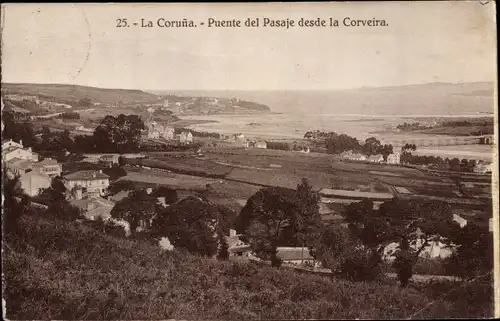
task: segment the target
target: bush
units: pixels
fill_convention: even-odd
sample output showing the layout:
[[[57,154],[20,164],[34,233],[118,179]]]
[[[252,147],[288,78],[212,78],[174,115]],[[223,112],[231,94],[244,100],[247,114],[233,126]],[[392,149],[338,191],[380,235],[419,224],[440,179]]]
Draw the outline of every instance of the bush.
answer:
[[[6,318],[11,319],[265,319],[328,319],[381,318],[385,319],[417,317],[492,317],[492,285],[484,280],[461,287],[456,284],[417,286],[401,289],[393,285],[380,283],[353,282],[312,275],[301,275],[286,269],[278,270],[252,263],[226,262],[194,256],[179,250],[166,252],[148,242],[118,238],[103,234],[94,228],[77,223],[28,216],[21,219],[22,233],[19,241],[14,244],[11,239],[4,239],[3,267],[4,281],[4,296],[7,302]],[[454,289],[449,295],[442,294]]]
[[[346,253],[340,264],[340,268],[339,275],[349,280],[356,281],[374,281],[380,278],[382,270],[378,253],[373,252],[363,249],[355,249]]]

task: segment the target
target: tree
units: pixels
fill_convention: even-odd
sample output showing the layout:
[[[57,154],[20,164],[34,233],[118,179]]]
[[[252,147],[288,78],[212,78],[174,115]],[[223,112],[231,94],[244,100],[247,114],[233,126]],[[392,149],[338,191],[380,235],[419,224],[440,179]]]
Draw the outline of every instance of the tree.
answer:
[[[268,187],[260,190],[248,199],[246,205],[241,211],[237,219],[237,230],[241,235],[242,240],[249,244],[258,257],[271,261],[272,266],[278,267],[282,264],[277,255],[277,248],[283,240],[283,235],[293,236],[294,233],[286,231],[293,229],[293,223],[296,218],[298,210],[294,201],[295,194],[293,190],[277,187]]]
[[[175,203],[179,201],[178,195],[176,190],[172,188],[165,186],[160,186],[153,190],[152,194],[150,195],[157,197],[164,197],[165,199],[165,203],[167,204],[171,204]]]
[[[48,207],[45,213],[46,216],[58,219],[64,220],[73,221],[81,217],[81,213],[78,208],[70,204],[66,198],[66,194],[67,190],[65,186],[60,177],[56,177],[52,180],[50,188],[44,189],[40,195],[42,197],[47,201]]]
[[[354,203],[348,206],[344,214],[352,232],[372,254],[374,259],[379,258],[386,245],[394,242],[399,244],[395,257],[394,266],[400,278],[401,285],[405,287],[412,274],[412,269],[420,254],[432,241],[439,242],[447,242],[452,224],[452,213],[448,203],[436,201],[408,200],[393,199],[382,204],[377,212],[370,207],[370,201],[359,202],[358,206]]]
[[[411,151],[416,151],[417,148],[415,144],[411,144],[407,143],[405,145],[401,147],[401,150],[402,154],[411,154]]]
[[[294,219],[294,229],[297,239],[302,245],[307,244],[312,244],[313,242],[318,236],[322,223],[318,205],[319,199],[318,193],[313,191],[307,179],[303,178],[301,183],[297,185],[295,201],[298,209],[297,215]]]
[[[333,132],[327,133],[319,134],[319,137],[324,137],[325,141],[325,145],[328,153],[337,154],[350,150],[361,150],[361,146],[359,142],[356,138],[343,134],[338,135],[337,133]]]
[[[121,154],[118,159],[118,165],[122,167],[126,165],[126,161],[125,156],[124,158]]]
[[[217,253],[219,245],[218,238],[223,236],[218,227],[220,223],[221,218],[216,208],[199,198],[195,197],[188,197],[175,204],[161,210],[153,220],[152,227],[152,234],[156,239],[167,237],[175,248],[183,248],[192,253],[205,256],[212,256]]]
[[[317,193],[313,192],[305,178],[297,187],[296,191],[278,187],[271,187],[262,189],[249,198],[245,206],[241,211],[236,221],[236,228],[242,235],[242,240],[248,243],[259,257],[271,261],[272,266],[277,267],[282,263],[277,256],[277,248],[282,245],[295,246],[299,245],[304,246],[312,245],[321,223],[319,214]]]
[[[143,122],[139,116],[135,115],[128,115],[120,114],[117,118],[109,115],[104,118],[95,130],[93,135],[96,146],[99,150],[109,152],[119,152],[121,153],[135,151],[139,145],[141,132],[145,127]]]
[[[364,144],[363,146],[363,150],[366,155],[372,155],[377,154],[381,152],[382,146],[380,141],[374,137],[371,137],[366,139]]]
[[[338,225],[328,225],[322,227],[320,231],[317,239],[310,251],[311,255],[317,260],[321,262],[322,266],[330,269],[335,272],[341,273],[341,269],[343,262],[347,255],[347,253],[353,251],[357,245],[356,239],[351,236],[348,230]]]
[[[111,216],[116,219],[123,220],[129,224],[131,235],[136,236],[137,228],[140,227],[147,231],[151,228],[151,221],[155,215],[159,210],[156,197],[150,195],[144,190],[134,190],[126,197],[116,203],[111,212]]]
[[[393,152],[393,146],[390,144],[384,144],[381,149],[381,151],[380,151],[383,156],[385,161],[387,160],[388,155],[392,154]]]
[[[109,195],[113,195],[121,191],[132,191],[136,189],[136,185],[134,182],[127,180],[118,180],[113,182],[108,186],[107,190],[107,194]]]
[[[450,274],[469,279],[488,273],[493,271],[494,263],[493,233],[489,231],[487,227],[483,227],[478,225],[473,222],[469,222],[463,228],[459,228],[458,223],[452,231],[450,238],[449,243],[456,246],[456,251],[447,260],[445,267]]]
[[[68,130],[65,130],[59,135],[57,140],[59,149],[67,151],[73,151],[74,149],[74,142],[70,136],[70,134]]]
[[[60,177],[54,177],[51,182],[51,186],[45,189],[44,188],[40,194],[40,195],[46,199],[49,203],[53,203],[65,201],[66,199],[66,187]]]
[[[89,98],[85,97],[85,98],[80,99],[78,103],[78,105],[83,107],[87,107],[91,106],[91,100]]]
[[[5,167],[2,172],[3,198],[3,207],[2,215],[3,231],[7,234],[17,234],[19,227],[19,219],[28,211],[29,201],[28,197],[24,194],[19,181],[19,176],[12,178],[7,174],[7,170]]]
[[[32,123],[27,120],[21,113],[19,113],[8,111],[2,111],[2,120],[4,124],[4,129],[2,133],[2,139],[11,139],[15,141],[22,141],[24,146],[35,146],[37,143]]]

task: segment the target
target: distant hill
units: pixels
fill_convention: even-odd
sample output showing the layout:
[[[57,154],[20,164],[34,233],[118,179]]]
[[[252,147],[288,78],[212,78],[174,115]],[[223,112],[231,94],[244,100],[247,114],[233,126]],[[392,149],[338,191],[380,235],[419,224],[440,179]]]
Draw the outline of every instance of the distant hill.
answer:
[[[99,103],[110,104],[123,103],[127,104],[132,103],[149,103],[156,102],[159,97],[153,94],[138,90],[116,89],[107,89],[92,87],[75,85],[53,84],[33,84],[11,83],[2,83],[2,94],[34,95],[60,102],[68,103],[71,102],[76,102],[84,98],[89,98],[92,102]]]
[[[160,95],[139,90],[119,89],[108,89],[76,85],[53,84],[2,83],[2,95],[35,96],[40,99],[49,101],[77,106],[80,100],[87,98],[93,103],[101,104],[102,107],[118,105],[122,107],[165,107],[180,115],[186,114],[193,115],[220,114],[235,113],[253,113],[270,112],[270,108],[265,105],[232,97],[230,99],[224,98],[176,95]]]
[[[183,91],[182,94],[199,95],[211,95],[221,97],[235,97],[264,104],[270,107],[273,112],[308,114],[347,114],[370,115],[447,115],[485,113],[494,113],[494,82],[477,82],[475,83],[432,83],[402,86],[351,89],[347,90],[298,90],[226,91],[221,90],[213,91]]]

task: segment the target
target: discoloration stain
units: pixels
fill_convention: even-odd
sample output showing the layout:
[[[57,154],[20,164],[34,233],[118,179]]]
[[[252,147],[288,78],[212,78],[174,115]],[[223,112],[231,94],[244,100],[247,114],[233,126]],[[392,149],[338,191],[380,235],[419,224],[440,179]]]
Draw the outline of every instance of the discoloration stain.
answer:
[[[86,14],[84,9],[81,6],[80,9],[84,18],[87,27],[88,33],[88,40],[87,51],[84,62],[83,63],[76,73],[71,79],[75,80],[84,68],[88,62],[92,46],[92,34],[89,21]]]

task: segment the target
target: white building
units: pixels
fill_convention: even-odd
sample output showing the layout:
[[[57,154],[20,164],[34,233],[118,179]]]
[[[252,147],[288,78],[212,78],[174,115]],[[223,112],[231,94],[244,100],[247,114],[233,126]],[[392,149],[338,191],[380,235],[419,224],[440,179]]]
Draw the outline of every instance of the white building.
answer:
[[[47,175],[31,171],[20,176],[19,180],[21,185],[21,187],[24,191],[24,193],[30,196],[34,196],[39,195],[42,190],[51,186],[51,178]]]
[[[90,220],[94,220],[99,217],[106,221],[107,220],[111,219],[111,211],[115,204],[114,202],[107,200],[101,197],[90,197],[86,198],[78,198],[70,200],[70,204],[79,208],[81,212],[86,218]]]
[[[387,164],[399,164],[400,162],[400,153],[398,152],[394,153],[393,153],[389,155],[388,154],[387,160]]]
[[[22,159],[16,158],[14,158],[9,160],[4,163],[7,170],[15,176],[18,175],[20,176],[32,170],[33,164],[33,162],[29,160]]]
[[[47,158],[43,160],[32,165],[33,171],[43,174],[44,174],[52,178],[53,177],[60,176],[62,171],[62,166],[55,160],[51,158]]]
[[[173,140],[175,136],[174,132],[174,128],[162,125],[155,122],[151,122],[147,125],[148,129],[148,138],[152,139],[156,139],[163,138],[166,140]]]
[[[182,132],[179,137],[179,141],[182,143],[184,143],[188,144],[193,142],[193,136],[191,132]]]
[[[267,142],[263,141],[259,141],[255,143],[255,147],[258,148],[267,149]]]
[[[80,187],[80,188],[84,188],[88,191],[86,192],[95,193],[102,195],[105,193],[105,189],[109,186],[109,176],[105,174],[100,171],[88,170],[84,170],[69,174],[64,177],[65,186],[70,190]]]
[[[367,160],[365,155],[358,153],[353,153],[351,154],[346,156],[345,158],[352,161],[365,161]]]
[[[10,146],[2,149],[2,160],[4,161],[8,161],[15,158],[37,162],[38,160],[38,154],[32,151],[31,146],[26,149],[22,147],[14,146]]]
[[[492,172],[492,164],[490,163],[479,162],[474,168],[474,172],[480,174],[487,174]]]
[[[14,147],[23,148],[22,140],[19,141],[19,143],[14,141],[11,139],[9,140],[3,140],[2,143],[2,151],[7,148],[10,147]]]
[[[384,160],[383,155],[379,154],[375,155],[372,155],[368,157],[368,161],[372,163],[382,163]]]

